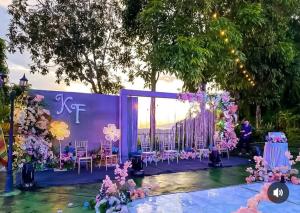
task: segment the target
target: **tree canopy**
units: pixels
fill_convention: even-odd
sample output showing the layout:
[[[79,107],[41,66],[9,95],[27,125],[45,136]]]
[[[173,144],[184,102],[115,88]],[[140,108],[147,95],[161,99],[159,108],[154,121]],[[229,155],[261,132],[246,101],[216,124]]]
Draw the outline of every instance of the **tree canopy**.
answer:
[[[175,74],[178,78],[182,79],[186,90],[193,91],[198,89],[199,83],[213,81],[216,77],[222,75],[229,75],[228,71],[231,71],[235,65],[235,60],[237,56],[242,60],[244,56],[242,52],[234,51],[234,56],[231,51],[232,47],[239,47],[242,43],[242,37],[235,24],[225,17],[222,17],[217,19],[213,17],[213,1],[180,0],[169,0],[159,1],[153,0],[143,1],[139,1],[139,7],[130,0],[126,0],[127,10],[125,10],[125,28],[129,29],[130,35],[135,36],[138,52],[141,56],[142,61],[154,65],[159,72]],[[225,28],[229,30],[220,37],[220,33]],[[151,73],[144,69],[140,72],[145,75]]]
[[[6,56],[6,45],[4,40],[0,38],[0,72],[5,73],[7,73],[8,69],[7,71]]]
[[[12,17],[9,25],[10,51],[14,52],[18,50],[22,52],[26,49],[30,52],[32,60],[31,71],[46,74],[52,71],[56,74],[58,83],[62,80],[68,84],[72,81],[81,81],[91,86],[93,92],[98,93],[117,93],[121,87],[120,76],[116,72],[126,68],[129,63],[129,57],[130,53],[122,44],[122,23],[120,18],[121,12],[121,7],[118,0],[76,0],[72,1],[52,0],[41,0],[34,2],[26,0],[13,1],[8,10]]]

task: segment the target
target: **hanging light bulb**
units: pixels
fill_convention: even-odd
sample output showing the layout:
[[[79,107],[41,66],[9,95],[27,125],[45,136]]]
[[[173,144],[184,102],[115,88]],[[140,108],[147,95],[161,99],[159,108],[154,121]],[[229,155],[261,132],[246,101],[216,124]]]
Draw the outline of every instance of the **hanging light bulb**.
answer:
[[[246,74],[246,70],[243,70],[243,73]]]
[[[224,36],[225,34],[225,30],[221,30],[220,33],[221,36]]]
[[[240,68],[241,69],[244,67],[241,63]]]
[[[214,17],[216,20],[217,16],[217,13],[214,13],[213,15],[213,19]]]
[[[248,74],[246,74],[246,78],[248,78]]]
[[[233,55],[235,53],[235,49],[232,49],[231,52]]]
[[[248,78],[248,81],[251,81],[251,78]]]
[[[236,63],[239,63],[240,61],[239,57],[238,59],[237,57],[235,60]]]
[[[229,39],[228,41],[228,38],[226,38],[224,39],[225,43],[228,43]]]

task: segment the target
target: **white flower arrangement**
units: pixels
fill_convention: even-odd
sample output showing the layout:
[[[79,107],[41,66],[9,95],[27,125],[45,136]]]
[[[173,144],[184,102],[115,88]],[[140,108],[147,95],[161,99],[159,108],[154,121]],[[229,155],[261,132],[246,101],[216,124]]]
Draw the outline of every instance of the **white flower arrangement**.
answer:
[[[108,124],[106,128],[105,126],[103,129],[103,132],[105,136],[105,139],[109,141],[114,142],[118,141],[120,138],[120,129],[117,129],[116,125],[114,124]]]

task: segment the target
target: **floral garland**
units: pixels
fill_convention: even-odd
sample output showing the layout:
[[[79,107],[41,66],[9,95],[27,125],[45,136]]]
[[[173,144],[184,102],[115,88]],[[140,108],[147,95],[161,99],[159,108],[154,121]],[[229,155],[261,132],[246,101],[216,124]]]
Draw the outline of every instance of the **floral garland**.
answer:
[[[128,212],[127,204],[133,200],[139,199],[144,197],[149,194],[150,190],[156,187],[151,185],[145,184],[140,188],[136,188],[136,184],[133,179],[125,180],[128,176],[128,169],[132,167],[131,161],[126,161],[122,169],[118,164],[114,171],[116,181],[112,181],[109,176],[106,175],[106,177],[100,187],[99,194],[96,196],[95,203],[96,201],[95,208],[96,213],[109,212],[120,212],[124,213]]]
[[[169,155],[170,160],[173,160],[178,157],[183,160],[194,159],[200,158],[200,153],[193,150],[184,150],[179,153],[175,153],[171,155]],[[156,154],[149,156],[146,157],[141,160],[145,163],[148,162],[148,163],[157,162],[164,160],[167,160],[167,157],[162,155],[164,154],[162,153],[157,152]],[[202,157],[204,158],[208,158],[209,156],[209,150],[205,150],[204,152],[203,150]]]
[[[214,141],[219,140],[222,142],[220,144],[221,148],[226,148],[232,151],[237,145],[238,139],[234,130],[235,126],[236,126],[237,116],[236,114],[238,107],[235,103],[230,96],[229,92],[223,92],[222,94],[212,95],[207,95],[203,92],[199,92],[195,94],[191,93],[182,93],[178,94],[178,99],[183,101],[196,102],[194,101],[201,103],[205,102],[211,110],[215,111],[217,119],[214,137]]]
[[[258,211],[258,206],[261,201],[269,201],[268,194],[268,190],[270,186],[270,183],[265,183],[262,188],[260,192],[254,196],[248,199],[247,203],[247,207],[241,207],[236,211],[233,213],[260,213],[260,211]]]
[[[52,145],[51,140],[52,136],[48,130],[51,118],[49,110],[44,109],[42,102],[44,97],[40,95],[33,96],[27,96],[24,100],[25,106],[16,110],[16,115],[17,137],[13,152],[14,158],[14,168],[22,168],[23,164],[27,162],[34,162],[37,169],[38,168],[42,168],[49,160],[53,159],[53,152],[51,151]]]

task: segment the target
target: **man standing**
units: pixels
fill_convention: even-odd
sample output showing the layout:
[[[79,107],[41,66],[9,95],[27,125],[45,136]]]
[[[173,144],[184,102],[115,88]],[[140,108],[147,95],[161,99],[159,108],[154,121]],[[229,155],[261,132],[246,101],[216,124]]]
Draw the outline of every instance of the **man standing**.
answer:
[[[251,133],[252,135],[252,128],[248,120],[244,120],[244,122],[242,122],[241,129],[240,133],[241,132],[239,148],[240,152],[239,155],[241,155],[242,149],[244,146],[246,150],[246,154],[249,155],[250,149]]]

